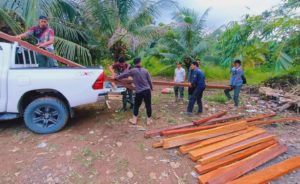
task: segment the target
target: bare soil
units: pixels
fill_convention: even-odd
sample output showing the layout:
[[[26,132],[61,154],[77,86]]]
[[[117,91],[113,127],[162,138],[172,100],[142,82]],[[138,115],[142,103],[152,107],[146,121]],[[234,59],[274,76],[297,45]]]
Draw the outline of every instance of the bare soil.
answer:
[[[49,135],[38,135],[27,130],[21,119],[12,121],[1,122],[0,127],[0,184],[41,184],[46,183],[50,184],[71,183],[79,184],[92,183],[98,184],[102,183],[107,184],[132,184],[136,183],[147,184],[155,183],[170,184],[177,183],[181,184],[198,182],[193,171],[195,164],[186,156],[181,155],[176,149],[165,150],[150,148],[153,142],[160,138],[145,139],[143,136],[144,132],[128,124],[128,120],[131,116],[131,112],[116,112],[122,106],[120,101],[111,101],[112,108],[108,109],[103,105],[96,104],[76,110],[76,117],[70,120],[66,128],[57,133]],[[173,95],[160,94],[161,87],[157,87],[153,95],[154,124],[148,127],[145,126],[145,108],[141,109],[142,113],[139,120],[139,124],[149,129],[189,122],[193,119],[197,119],[222,110],[228,110],[230,114],[244,114],[248,116],[271,112],[260,100],[244,91],[242,95],[242,107],[234,111],[231,103],[227,104],[204,101],[205,107],[205,113],[190,118],[183,115],[187,104],[174,103]],[[269,125],[265,127],[268,131],[277,135],[280,141],[289,147],[289,151],[285,154],[262,166],[265,167],[295,155],[300,155],[300,123]],[[280,178],[272,183],[279,184],[295,184],[300,183],[300,170]],[[205,96],[221,93],[221,90],[205,91]],[[283,117],[300,115],[287,111],[279,115]]]

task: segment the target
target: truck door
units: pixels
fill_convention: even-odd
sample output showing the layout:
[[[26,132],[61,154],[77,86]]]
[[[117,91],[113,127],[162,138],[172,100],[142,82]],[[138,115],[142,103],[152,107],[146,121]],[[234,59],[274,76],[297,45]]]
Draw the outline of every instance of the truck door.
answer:
[[[9,49],[8,45],[2,44],[4,45],[0,45],[0,113],[6,111],[7,97],[7,73],[8,67],[10,60],[9,54],[10,52],[6,50]]]

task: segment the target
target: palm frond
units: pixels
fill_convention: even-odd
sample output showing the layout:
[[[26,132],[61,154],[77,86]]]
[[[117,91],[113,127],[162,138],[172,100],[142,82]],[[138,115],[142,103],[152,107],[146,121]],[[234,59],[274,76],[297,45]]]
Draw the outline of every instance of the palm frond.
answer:
[[[62,38],[60,37],[56,37],[55,40],[55,44],[56,50],[60,56],[67,58],[76,62],[80,64],[89,65],[91,65],[91,55],[88,49],[80,45]]]
[[[10,16],[8,12],[1,8],[0,9],[0,16],[1,20],[0,22],[2,21],[11,29],[14,34],[19,34],[22,30],[22,29],[18,22]]]

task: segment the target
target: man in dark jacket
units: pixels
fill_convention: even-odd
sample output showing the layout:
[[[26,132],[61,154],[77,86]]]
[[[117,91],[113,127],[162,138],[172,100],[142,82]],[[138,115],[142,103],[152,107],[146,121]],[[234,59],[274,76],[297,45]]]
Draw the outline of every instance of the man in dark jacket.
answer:
[[[124,78],[131,77],[133,78],[133,82],[135,86],[136,93],[135,98],[133,112],[133,117],[134,118],[130,119],[130,123],[135,124],[133,125],[137,124],[137,120],[139,111],[139,109],[143,101],[145,102],[145,105],[147,113],[147,125],[150,125],[152,122],[152,118],[151,120],[152,115],[151,98],[151,91],[153,87],[150,74],[147,70],[141,67],[141,58],[136,58],[135,60],[134,58],[134,63],[135,67],[123,73],[115,78],[117,80],[123,79]]]
[[[194,89],[192,95],[190,96],[186,114],[188,115],[192,115],[195,102],[197,101],[198,107],[198,113],[202,113],[203,109],[202,105],[202,101],[203,91],[204,91],[206,86],[205,81],[205,77],[203,72],[198,68],[199,66],[198,62],[194,61],[195,62],[192,62],[191,68],[193,71],[192,81],[191,84]]]

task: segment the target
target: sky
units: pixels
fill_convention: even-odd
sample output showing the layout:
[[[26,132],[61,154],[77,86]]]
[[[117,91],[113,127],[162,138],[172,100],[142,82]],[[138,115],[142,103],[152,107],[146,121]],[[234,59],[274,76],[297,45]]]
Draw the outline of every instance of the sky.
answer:
[[[208,8],[211,8],[207,18],[207,22],[206,23],[207,29],[212,30],[217,28],[231,21],[237,21],[242,19],[243,15],[248,14],[253,15],[257,15],[261,13],[266,10],[268,10],[277,5],[282,1],[280,0],[177,0],[180,6],[181,6],[193,9],[197,12],[201,14]],[[164,11],[158,20],[159,22],[168,23],[172,22],[172,10]]]

